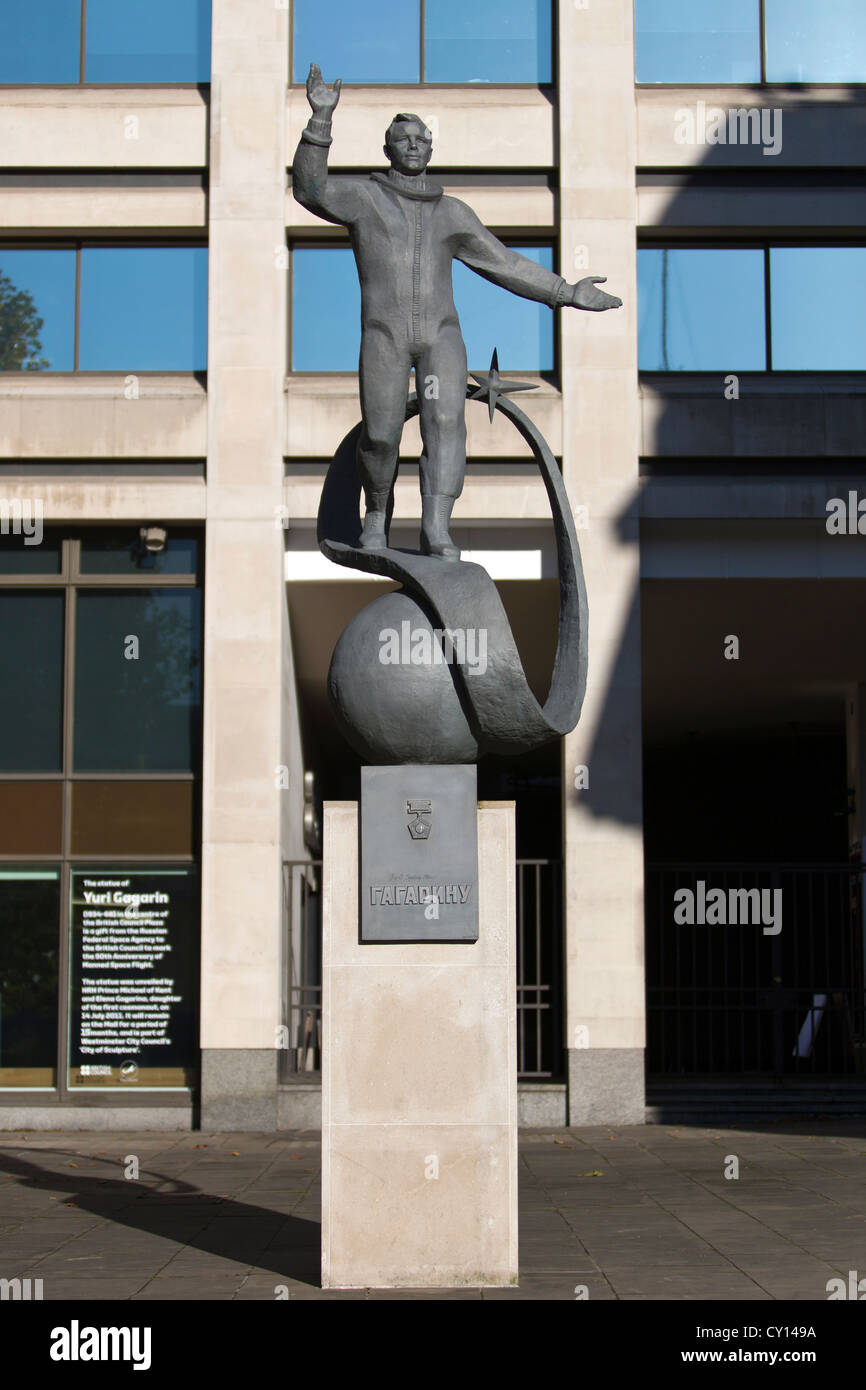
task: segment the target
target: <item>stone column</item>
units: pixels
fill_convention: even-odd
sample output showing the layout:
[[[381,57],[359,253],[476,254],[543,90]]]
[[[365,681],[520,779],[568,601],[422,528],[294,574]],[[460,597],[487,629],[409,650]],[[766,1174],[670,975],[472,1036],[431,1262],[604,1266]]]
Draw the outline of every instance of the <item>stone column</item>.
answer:
[[[570,310],[562,312],[563,469],[576,517],[586,573],[589,604],[589,677],[587,697],[578,731],[563,741],[563,828],[569,1124],[642,1122],[644,1115],[643,859],[642,855],[638,480],[635,128],[632,0],[585,5],[559,6],[559,110],[562,274],[572,282],[590,273],[608,275],[607,290],[623,298],[623,308],[596,315]]]
[[[283,607],[282,449],[287,301],[284,204],[286,179],[285,115],[288,72],[288,10],[257,0],[214,0],[210,119],[208,427],[205,611],[201,1044],[203,1128],[276,1129],[281,914],[281,796],[278,767],[286,759],[282,731]]]

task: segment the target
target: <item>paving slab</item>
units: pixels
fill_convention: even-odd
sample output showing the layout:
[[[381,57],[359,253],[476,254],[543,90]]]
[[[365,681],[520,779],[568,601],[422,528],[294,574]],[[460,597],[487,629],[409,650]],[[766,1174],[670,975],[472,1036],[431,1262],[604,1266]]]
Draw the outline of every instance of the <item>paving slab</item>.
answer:
[[[699,1128],[665,1125],[522,1131],[520,1138],[521,1274],[519,1287],[493,1290],[322,1290],[319,1284],[320,1146],[310,1131],[282,1134],[18,1133],[0,1137],[0,1278],[43,1278],[45,1299],[78,1301],[231,1300],[501,1301],[686,1300],[751,1301],[825,1299],[827,1280],[854,1270],[866,1278],[866,1123],[848,1118]],[[132,1154],[139,1160],[139,1178],[126,1179],[123,1168]],[[739,1158],[739,1178],[725,1179],[725,1166],[731,1154]]]

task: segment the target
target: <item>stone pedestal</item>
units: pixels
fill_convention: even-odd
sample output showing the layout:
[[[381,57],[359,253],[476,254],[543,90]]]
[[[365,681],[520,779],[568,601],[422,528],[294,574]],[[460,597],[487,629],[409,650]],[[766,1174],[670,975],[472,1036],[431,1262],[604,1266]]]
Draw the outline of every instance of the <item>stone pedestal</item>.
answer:
[[[355,803],[326,803],[324,832],[322,1281],[325,1288],[497,1286],[517,1284],[517,1152],[515,852],[513,803],[484,803],[478,809],[479,939],[474,943],[360,943],[358,911],[358,815]]]

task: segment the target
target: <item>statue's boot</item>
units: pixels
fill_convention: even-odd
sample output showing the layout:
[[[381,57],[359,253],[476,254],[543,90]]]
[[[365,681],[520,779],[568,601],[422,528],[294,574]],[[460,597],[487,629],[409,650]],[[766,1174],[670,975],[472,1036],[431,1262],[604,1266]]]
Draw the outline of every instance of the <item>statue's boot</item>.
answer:
[[[359,541],[360,548],[368,550],[386,549],[388,542],[386,530],[387,526],[387,507],[368,506],[365,515],[362,532]]]
[[[455,498],[441,495],[423,495],[422,502],[421,548],[425,554],[436,556],[451,560],[459,560],[460,552],[449,535],[449,526]]]

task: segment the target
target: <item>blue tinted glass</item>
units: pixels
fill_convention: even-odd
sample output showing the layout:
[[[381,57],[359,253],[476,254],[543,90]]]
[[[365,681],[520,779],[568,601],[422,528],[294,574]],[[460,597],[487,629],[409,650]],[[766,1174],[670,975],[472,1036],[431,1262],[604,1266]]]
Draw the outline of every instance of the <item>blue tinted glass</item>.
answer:
[[[79,365],[82,370],[203,370],[206,365],[207,337],[207,249],[202,247],[125,247],[121,248],[85,248],[81,254],[80,327]]]
[[[48,772],[61,770],[64,598],[63,591],[19,591],[0,589],[0,650],[2,657],[3,678],[0,682],[0,772]]]
[[[864,370],[866,363],[866,247],[846,248],[775,248],[770,250],[770,289],[773,368],[779,370]]]
[[[638,250],[639,343],[638,347],[639,369],[650,371],[764,370],[766,365],[763,251],[756,249],[672,249],[652,248]]]
[[[313,372],[357,371],[360,342],[360,292],[353,253],[348,248],[303,248],[293,251],[292,370]],[[549,371],[553,366],[553,312],[545,305],[523,299],[493,285],[457,261],[453,265],[454,296],[471,368],[487,370],[493,347],[498,347],[500,367]],[[551,270],[552,252],[551,247],[521,247],[520,253]]]
[[[489,367],[493,348],[497,347],[500,368],[507,370],[542,371],[553,369],[553,311],[544,304],[524,299],[487,281],[458,261],[453,263],[454,297],[467,350],[469,369],[486,371]],[[522,255],[552,270],[553,266],[552,250],[549,246],[517,247]]]
[[[82,591],[77,596],[75,682],[75,768],[80,771],[194,771],[198,760],[201,695],[201,593],[193,588],[121,591]]]
[[[760,31],[759,0],[727,0],[723,5],[716,0],[635,0],[636,81],[643,83],[699,84],[710,83],[751,83],[760,81]]]
[[[348,0],[294,0],[293,81],[305,84],[311,63],[317,63],[329,85],[338,77],[345,82],[377,84],[390,82],[415,83],[420,80],[420,0],[402,0],[398,3],[390,3]]]
[[[0,371],[38,370],[71,371],[74,362],[75,250],[47,250],[0,250]]]
[[[210,81],[210,0],[87,0],[86,27],[85,80],[90,83],[206,83]]]
[[[80,0],[6,0],[2,5],[2,37],[0,41],[0,84],[78,84],[80,72]]]
[[[296,371],[333,372],[337,371],[354,372],[358,370],[361,304],[359,284],[353,252],[347,248],[299,248],[292,255],[292,369]]]
[[[823,0],[817,5],[814,0],[765,0],[765,33],[767,80],[773,82],[861,83],[866,81],[866,7],[863,0]]]
[[[552,57],[550,0],[437,0],[427,0],[425,11],[425,80],[429,82],[458,83],[550,83]]]

